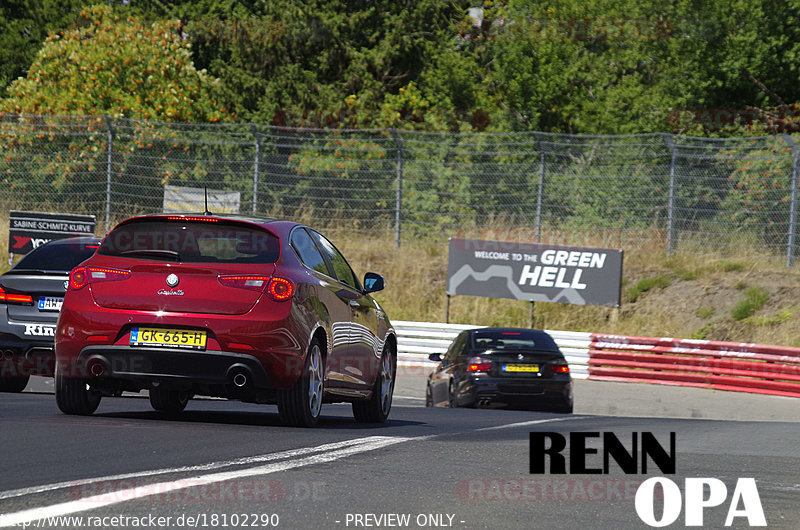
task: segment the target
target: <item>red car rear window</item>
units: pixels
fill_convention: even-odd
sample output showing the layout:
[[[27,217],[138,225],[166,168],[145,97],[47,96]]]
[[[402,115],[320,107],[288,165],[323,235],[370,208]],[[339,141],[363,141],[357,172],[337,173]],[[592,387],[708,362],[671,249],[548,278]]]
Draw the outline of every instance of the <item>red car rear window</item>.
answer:
[[[220,221],[216,222],[208,222],[180,219],[160,219],[128,222],[119,226],[110,232],[98,250],[98,254],[131,258],[197,263],[274,263],[279,259],[280,245],[278,237],[262,229],[241,223]]]

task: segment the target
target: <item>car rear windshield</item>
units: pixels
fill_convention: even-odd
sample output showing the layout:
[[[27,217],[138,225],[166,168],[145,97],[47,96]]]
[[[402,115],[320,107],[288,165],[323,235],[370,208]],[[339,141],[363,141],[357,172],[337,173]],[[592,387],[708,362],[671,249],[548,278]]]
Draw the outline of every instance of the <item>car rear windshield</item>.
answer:
[[[279,257],[280,245],[278,237],[262,229],[241,223],[209,220],[200,221],[159,219],[161,220],[134,221],[119,226],[110,232],[98,250],[98,255],[119,256],[129,258],[198,263],[275,263]]]
[[[476,331],[473,335],[473,347],[476,349],[494,349],[498,350],[525,349],[532,349],[550,351],[558,351],[558,348],[553,339],[547,334],[543,332],[534,330],[488,330],[484,331]]]
[[[29,253],[15,265],[13,271],[55,271],[68,272],[85,260],[92,256],[97,249],[97,243],[88,246],[85,242],[71,241],[46,245],[38,248]]]

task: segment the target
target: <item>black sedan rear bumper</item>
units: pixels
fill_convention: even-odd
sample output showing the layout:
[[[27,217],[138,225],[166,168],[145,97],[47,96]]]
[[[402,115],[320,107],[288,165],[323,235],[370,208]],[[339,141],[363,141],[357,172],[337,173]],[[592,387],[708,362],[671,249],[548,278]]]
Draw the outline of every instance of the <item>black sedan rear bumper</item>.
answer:
[[[0,377],[23,377],[29,375],[53,376],[55,364],[55,356],[52,340],[37,341],[25,340],[10,334],[0,332]]]
[[[530,407],[562,405],[573,402],[573,384],[571,379],[567,377],[547,378],[517,377],[493,377],[486,375],[469,376],[459,393],[458,399],[460,405],[483,405],[487,406],[496,403]]]

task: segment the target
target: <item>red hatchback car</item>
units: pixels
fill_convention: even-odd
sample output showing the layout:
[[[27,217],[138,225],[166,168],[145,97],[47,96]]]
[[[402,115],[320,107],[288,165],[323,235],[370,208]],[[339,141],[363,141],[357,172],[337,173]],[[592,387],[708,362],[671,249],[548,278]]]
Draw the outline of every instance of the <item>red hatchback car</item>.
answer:
[[[193,395],[214,396],[251,402],[277,404],[282,422],[294,426],[311,426],[317,423],[323,402],[351,402],[355,419],[362,422],[384,422],[390,411],[396,371],[396,335],[383,309],[369,294],[384,288],[384,278],[369,272],[361,283],[336,247],[316,230],[293,222],[214,215],[161,215],[136,216],[117,225],[105,238],[94,256],[72,271],[56,331],[56,400],[64,414],[93,414],[102,397],[148,389],[153,409],[180,413]]]

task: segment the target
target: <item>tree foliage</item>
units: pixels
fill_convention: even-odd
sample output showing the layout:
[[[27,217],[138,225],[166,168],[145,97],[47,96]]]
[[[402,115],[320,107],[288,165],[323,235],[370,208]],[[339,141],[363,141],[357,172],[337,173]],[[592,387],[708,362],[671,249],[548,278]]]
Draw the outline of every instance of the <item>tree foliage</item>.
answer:
[[[23,87],[37,93],[64,96],[60,102],[3,103],[2,109],[49,112],[116,112],[139,105],[136,88],[144,90],[141,116],[202,121],[223,118],[219,108],[229,108],[235,121],[300,126],[341,127],[387,126],[426,130],[530,130],[594,134],[670,132],[723,136],[795,130],[800,98],[800,5],[798,0],[756,0],[693,2],[686,0],[553,0],[544,4],[533,0],[424,0],[409,2],[350,0],[275,0],[257,3],[233,0],[116,3],[112,22],[110,8],[102,8],[105,26],[92,28],[91,19],[75,22],[80,0],[9,1],[0,11],[0,85],[7,86],[15,77],[27,72],[27,83],[15,81],[8,99],[21,98]],[[41,68],[60,63],[72,75],[88,78],[61,91],[63,78]],[[751,116],[719,125],[702,118],[710,113]],[[45,34],[49,32],[46,55],[30,62]],[[196,106],[169,99],[174,87]],[[144,82],[150,74],[165,77],[163,86]],[[71,53],[89,54],[71,66],[67,59]],[[104,51],[79,51],[73,37],[83,38],[82,47]],[[115,59],[135,51],[128,65]],[[200,70],[194,72],[186,66],[193,60]],[[131,40],[109,40],[131,34]],[[87,90],[64,91],[76,86]]]
[[[174,121],[218,121],[227,115],[226,110],[217,98],[217,80],[193,65],[189,43],[178,33],[179,21],[161,21],[150,23],[134,17],[122,18],[105,6],[95,6],[81,11],[77,28],[49,35],[25,77],[16,79],[8,89],[9,97],[2,101],[2,110],[8,113],[26,114],[85,115],[109,114],[113,116]]]
[[[76,0],[8,0],[0,9],[0,86],[8,88],[0,112],[31,114],[108,114],[119,118],[112,163],[118,174],[146,166],[152,174],[136,176],[135,186],[151,186],[153,181],[202,181],[212,173],[232,183],[242,175],[237,160],[249,161],[256,149],[274,185],[262,187],[253,202],[300,204],[331,212],[354,200],[381,221],[393,219],[391,175],[403,173],[404,221],[425,231],[438,222],[458,225],[471,216],[488,220],[496,206],[483,198],[487,181],[507,198],[524,189],[539,189],[539,175],[545,175],[543,219],[554,226],[577,228],[574,219],[602,220],[607,226],[648,228],[662,225],[668,200],[691,214],[682,229],[707,234],[731,223],[779,248],[785,243],[793,173],[791,142],[770,135],[800,132],[800,0],[666,0],[463,0],[398,2],[368,0],[111,2],[112,7]],[[104,119],[96,120],[83,137],[69,136],[63,149],[24,116],[8,132],[0,131],[5,154],[0,171],[13,190],[93,182],[109,154]],[[177,122],[233,121],[231,138],[184,138],[190,128],[172,122],[162,131],[139,118]],[[660,134],[645,140],[557,136],[561,145],[546,145],[549,132],[598,135],[679,132],[684,144],[674,151]],[[692,137],[769,137],[750,146],[731,141],[729,147],[700,158],[694,152],[713,144]],[[326,128],[337,132],[270,129],[264,125]],[[285,146],[270,138],[275,130],[298,141]],[[520,217],[538,205],[516,202]],[[673,176],[679,185],[672,197],[667,187]],[[377,134],[341,130],[379,128]],[[633,197],[647,201],[637,209],[631,206]],[[519,146],[513,131],[528,134]],[[677,152],[678,172],[669,170]],[[500,135],[450,134],[492,132]]]
[[[4,0],[0,6],[0,87],[5,88],[15,79],[25,76],[42,43],[49,34],[66,28],[74,21],[85,2],[78,0]]]
[[[377,111],[387,94],[396,94],[400,88],[417,78],[426,65],[430,50],[447,38],[450,25],[463,15],[468,3],[463,0],[425,0],[414,2],[376,2],[341,0],[313,0],[301,3],[289,0],[254,3],[237,0],[203,0],[193,3],[180,3],[171,9],[171,14],[180,18],[194,43],[193,49],[197,63],[222,79],[239,117],[253,122],[313,126],[340,126],[350,115],[344,99],[353,94],[371,111]]]
[[[685,110],[714,109],[744,110],[749,108],[766,109],[787,105],[800,99],[797,55],[800,49],[800,13],[796,1],[783,2],[780,10],[768,1],[716,2],[595,1],[557,0],[544,4],[530,0],[510,0],[503,2],[485,1],[482,11],[475,11],[455,28],[456,37],[445,47],[439,48],[418,83],[424,96],[459,109],[483,109],[491,115],[491,129],[519,129],[591,134],[614,134],[674,131],[707,134],[748,134],[749,127],[733,127],[728,131],[709,130],[692,123],[675,130],[675,114]]]

